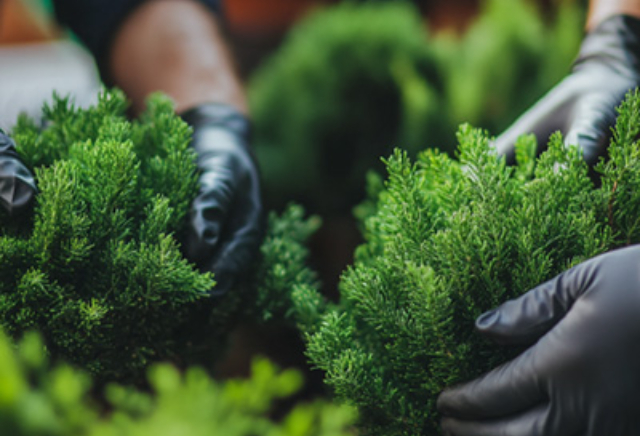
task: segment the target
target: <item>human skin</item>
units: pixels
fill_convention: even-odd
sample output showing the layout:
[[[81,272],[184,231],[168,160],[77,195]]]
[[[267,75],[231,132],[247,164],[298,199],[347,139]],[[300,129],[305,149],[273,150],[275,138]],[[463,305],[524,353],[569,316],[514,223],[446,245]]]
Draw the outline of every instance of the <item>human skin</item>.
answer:
[[[586,26],[587,31],[591,30],[608,17],[621,14],[629,15],[640,18],[640,0],[590,0],[589,11]]]
[[[146,2],[129,14],[117,31],[108,55],[107,74],[114,84],[122,89],[131,100],[134,113],[139,113],[144,109],[146,97],[152,92],[161,91],[170,96],[175,102],[178,113],[201,104],[213,102],[231,105],[242,113],[247,113],[247,104],[242,84],[236,73],[217,18],[208,8],[193,0],[155,0]]]

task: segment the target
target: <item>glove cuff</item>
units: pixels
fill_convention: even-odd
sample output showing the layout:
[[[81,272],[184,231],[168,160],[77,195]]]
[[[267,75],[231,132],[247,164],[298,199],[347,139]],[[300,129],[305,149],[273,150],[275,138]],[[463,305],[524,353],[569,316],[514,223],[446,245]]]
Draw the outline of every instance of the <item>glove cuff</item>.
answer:
[[[218,103],[205,103],[184,111],[178,115],[195,130],[204,127],[213,127],[222,128],[235,135],[245,146],[250,142],[252,129],[250,120],[242,113],[232,106]]]
[[[640,71],[640,19],[626,15],[615,15],[605,20],[588,33],[584,39],[577,58],[574,64],[574,71],[579,69],[584,62],[591,59],[606,59],[613,62],[606,62],[624,74],[637,76]]]

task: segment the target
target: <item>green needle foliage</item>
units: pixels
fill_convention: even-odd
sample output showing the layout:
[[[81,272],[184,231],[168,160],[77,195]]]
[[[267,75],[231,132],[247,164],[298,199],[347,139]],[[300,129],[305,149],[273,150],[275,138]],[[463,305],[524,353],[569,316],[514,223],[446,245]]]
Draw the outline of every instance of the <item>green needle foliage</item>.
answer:
[[[463,122],[471,122],[496,134],[506,128],[513,118],[531,105],[567,73],[582,38],[583,14],[575,2],[559,1],[551,20],[545,20],[539,10],[526,0],[486,0],[477,19],[462,36],[429,32],[414,5],[410,1],[364,2],[345,1],[312,13],[294,27],[279,50],[251,77],[249,96],[256,127],[256,150],[264,172],[268,199],[280,203],[294,199],[303,201],[322,211],[346,210],[362,198],[362,182],[366,169],[383,169],[377,157],[390,154],[393,147],[402,147],[412,156],[426,146],[436,146],[451,153],[454,148],[453,128]]]
[[[280,219],[272,215],[267,241],[262,248],[267,264],[247,267],[260,271],[252,276],[246,288],[235,289],[226,296],[212,300],[207,293],[215,284],[212,274],[200,272],[183,258],[179,243],[191,201],[197,193],[197,176],[193,153],[189,146],[192,130],[173,113],[173,104],[159,94],[149,100],[148,109],[139,120],[131,122],[126,117],[127,103],[121,91],[103,92],[96,106],[86,109],[76,108],[68,99],[58,98],[44,109],[44,127],[37,126],[31,119],[21,118],[12,132],[22,157],[35,172],[39,190],[33,218],[7,223],[0,228],[0,325],[14,337],[34,327],[44,333],[50,353],[99,376],[101,380],[115,380],[140,377],[149,362],[167,359],[183,365],[194,359],[221,357],[223,343],[236,318],[249,310],[261,314],[251,294],[259,289],[260,301],[269,301],[269,293],[276,295],[295,285],[299,276],[287,276],[277,281],[271,277],[278,264],[299,270],[301,281],[314,279],[304,265],[306,252],[301,243],[317,227],[317,223],[303,221],[301,209],[292,208]],[[272,243],[275,236],[297,253],[294,260]]]
[[[169,364],[155,364],[148,372],[151,391],[147,392],[117,385],[108,385],[106,394],[109,404],[102,405],[91,399],[91,377],[66,365],[50,366],[40,336],[30,332],[15,347],[4,333],[0,331],[0,434],[15,436],[149,436],[201,435],[250,436],[347,436],[355,416],[352,409],[320,401],[296,406],[280,421],[270,420],[269,415],[278,400],[287,398],[298,391],[302,383],[301,374],[293,370],[279,371],[268,361],[259,359],[254,362],[251,377],[245,380],[214,381],[199,367],[190,368],[183,375]]]
[[[448,385],[472,378],[514,356],[517,350],[496,347],[474,334],[474,321],[481,313],[523,293],[576,264],[612,248],[640,242],[640,147],[636,139],[640,129],[640,94],[636,91],[623,103],[609,151],[610,160],[597,165],[601,185],[594,184],[579,149],[565,146],[560,134],[552,135],[546,152],[535,159],[537,145],[532,137],[522,137],[518,143],[517,166],[511,168],[491,150],[486,132],[464,125],[459,129],[459,161],[435,151],[422,152],[413,163],[404,152],[397,151],[386,162],[389,176],[364,227],[366,243],[357,250],[355,264],[341,277],[341,302],[335,306],[318,305],[316,323],[307,329],[308,355],[315,365],[326,372],[326,380],[339,398],[359,409],[363,434],[380,435],[437,435],[439,417],[435,407],[437,395]],[[306,301],[293,298],[301,314],[310,314]]]
[[[257,273],[255,302],[256,316],[265,321],[276,319],[284,320],[288,322],[296,320],[298,316],[289,303],[291,294],[301,294],[316,295],[320,287],[316,274],[307,265],[309,250],[303,243],[320,227],[321,221],[317,216],[304,220],[304,210],[298,206],[290,206],[280,217],[272,213],[269,218],[269,229],[261,248],[262,260]]]

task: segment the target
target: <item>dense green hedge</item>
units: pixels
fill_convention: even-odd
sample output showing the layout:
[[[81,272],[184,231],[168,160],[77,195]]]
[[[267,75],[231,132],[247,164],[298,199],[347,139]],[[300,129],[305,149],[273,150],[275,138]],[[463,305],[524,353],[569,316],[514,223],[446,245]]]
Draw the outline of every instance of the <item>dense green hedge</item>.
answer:
[[[609,151],[610,158],[595,167],[600,179],[594,182],[578,148],[565,146],[559,133],[551,138],[547,152],[535,159],[537,145],[533,137],[522,137],[517,146],[517,166],[509,167],[490,147],[488,134],[467,125],[460,127],[458,161],[436,151],[423,151],[413,163],[404,152],[397,151],[387,161],[388,178],[368,209],[369,215],[364,224],[366,243],[357,249],[355,265],[345,272],[340,283],[341,299],[338,305],[325,305],[317,295],[315,300],[292,298],[302,316],[311,362],[326,372],[326,380],[338,398],[359,408],[363,435],[437,435],[439,417],[435,407],[436,398],[445,386],[474,377],[511,357],[516,350],[497,348],[473,333],[474,320],[481,313],[536,286],[572,266],[609,249],[640,242],[640,143],[636,140],[640,129],[640,93],[634,92],[622,106]],[[309,321],[309,313],[318,315],[315,323]],[[318,305],[309,309],[309,301],[318,301]]]
[[[223,343],[237,317],[247,314],[263,318],[271,311],[271,301],[296,286],[314,284],[315,277],[305,266],[307,252],[302,243],[318,226],[317,219],[304,221],[302,209],[292,206],[279,217],[271,215],[260,263],[248,266],[247,282],[220,298],[208,297],[216,277],[201,273],[181,256],[180,241],[191,199],[197,194],[197,176],[193,153],[189,146],[191,129],[173,113],[173,104],[159,94],[150,99],[148,109],[136,122],[126,118],[127,103],[121,91],[103,92],[96,106],[86,109],[76,108],[68,99],[56,97],[44,110],[43,126],[23,116],[12,131],[22,157],[34,171],[39,189],[33,218],[16,223],[6,219],[0,229],[0,325],[14,337],[31,328],[43,332],[52,355],[84,368],[105,381],[140,377],[150,361],[169,360],[184,365],[195,359],[208,362],[223,355]]]

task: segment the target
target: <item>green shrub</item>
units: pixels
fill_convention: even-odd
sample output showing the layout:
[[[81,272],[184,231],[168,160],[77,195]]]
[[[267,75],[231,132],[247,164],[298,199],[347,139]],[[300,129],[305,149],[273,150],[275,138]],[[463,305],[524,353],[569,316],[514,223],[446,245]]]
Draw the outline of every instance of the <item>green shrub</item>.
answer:
[[[293,370],[280,372],[268,361],[259,359],[254,362],[251,377],[245,380],[212,381],[201,368],[193,367],[182,374],[168,364],[159,364],[150,368],[149,375],[151,393],[110,384],[107,388],[108,405],[91,400],[91,377],[64,364],[50,368],[39,335],[30,333],[15,347],[0,330],[0,433],[14,436],[143,436],[204,435],[247,436],[257,435],[274,436],[347,436],[354,419],[354,410],[320,401],[296,406],[280,421],[271,420],[268,415],[276,401],[290,396],[298,390],[302,382],[301,374]]]
[[[436,35],[435,48],[438,53],[444,75],[447,117],[454,126],[466,122],[488,130],[493,134],[499,134],[520,115],[567,74],[576,55],[583,35],[584,13],[575,1],[559,1],[552,15],[553,19],[543,19],[542,15],[532,2],[520,0],[483,0],[480,16],[459,39]],[[437,145],[431,138],[427,137],[424,144]]]
[[[259,69],[250,82],[249,96],[256,127],[256,150],[264,172],[268,198],[275,202],[299,199],[322,211],[346,210],[362,198],[362,183],[366,169],[381,169],[378,156],[389,155],[393,147],[400,147],[413,155],[426,147],[436,147],[451,152],[454,146],[453,127],[463,122],[469,122],[497,133],[566,74],[575,55],[582,35],[583,15],[575,3],[562,2],[557,8],[553,22],[545,23],[539,11],[524,0],[485,0],[481,16],[461,38],[429,33],[413,5],[409,1],[355,3],[345,2],[313,13],[295,26],[280,49]]]
[[[211,274],[202,274],[182,257],[179,243],[190,203],[197,193],[197,177],[193,154],[189,146],[191,129],[175,115],[171,101],[158,95],[150,99],[148,110],[138,121],[129,122],[125,115],[127,104],[122,92],[102,93],[97,106],[87,109],[75,108],[68,99],[55,98],[53,104],[44,108],[45,125],[42,129],[29,119],[22,117],[12,133],[28,166],[34,169],[39,189],[33,219],[14,224],[7,223],[0,228],[0,323],[13,337],[33,328],[43,331],[51,354],[90,371],[104,381],[137,377],[150,361],[169,360],[184,365],[194,359],[212,359],[221,356],[223,343],[235,319],[245,312],[262,313],[255,300],[269,302],[269,295],[297,285],[298,275],[274,279],[282,263],[289,269],[297,268],[309,280],[304,263],[306,252],[301,243],[318,226],[314,221],[304,222],[300,208],[293,207],[280,218],[271,216],[267,241],[262,249],[266,264],[247,267],[254,269],[246,285],[233,290],[223,298],[212,299],[206,293],[215,285]],[[274,238],[298,251],[295,260],[273,244]]]
[[[438,90],[440,80],[434,58],[417,12],[410,4],[404,2],[363,4],[343,3],[313,14],[296,25],[279,51],[259,70],[250,83],[249,95],[256,128],[256,150],[265,174],[266,186],[271,196],[289,199],[295,196],[315,199],[317,206],[327,209],[353,204],[355,193],[359,192],[365,170],[378,164],[378,156],[388,154],[394,145],[402,144],[408,148],[422,146],[427,131],[433,136],[440,127],[438,114],[443,100]]]
[[[516,167],[509,167],[490,148],[487,134],[466,125],[459,129],[459,161],[435,151],[422,152],[413,164],[404,152],[397,151],[386,162],[389,176],[365,225],[366,243],[357,249],[355,264],[342,276],[340,305],[325,307],[321,301],[314,313],[306,300],[293,299],[301,314],[320,314],[307,332],[308,354],[313,364],[326,372],[326,380],[339,398],[359,409],[363,434],[382,435],[436,435],[439,418],[435,408],[436,398],[444,387],[476,376],[514,356],[515,350],[498,348],[474,334],[474,321],[479,314],[524,292],[576,264],[615,247],[640,242],[640,148],[636,138],[640,130],[640,94],[636,91],[622,106],[609,152],[610,160],[597,166],[601,184],[597,185],[591,180],[579,149],[565,146],[559,133],[550,139],[548,151],[535,159],[536,143],[532,136],[519,139]]]

